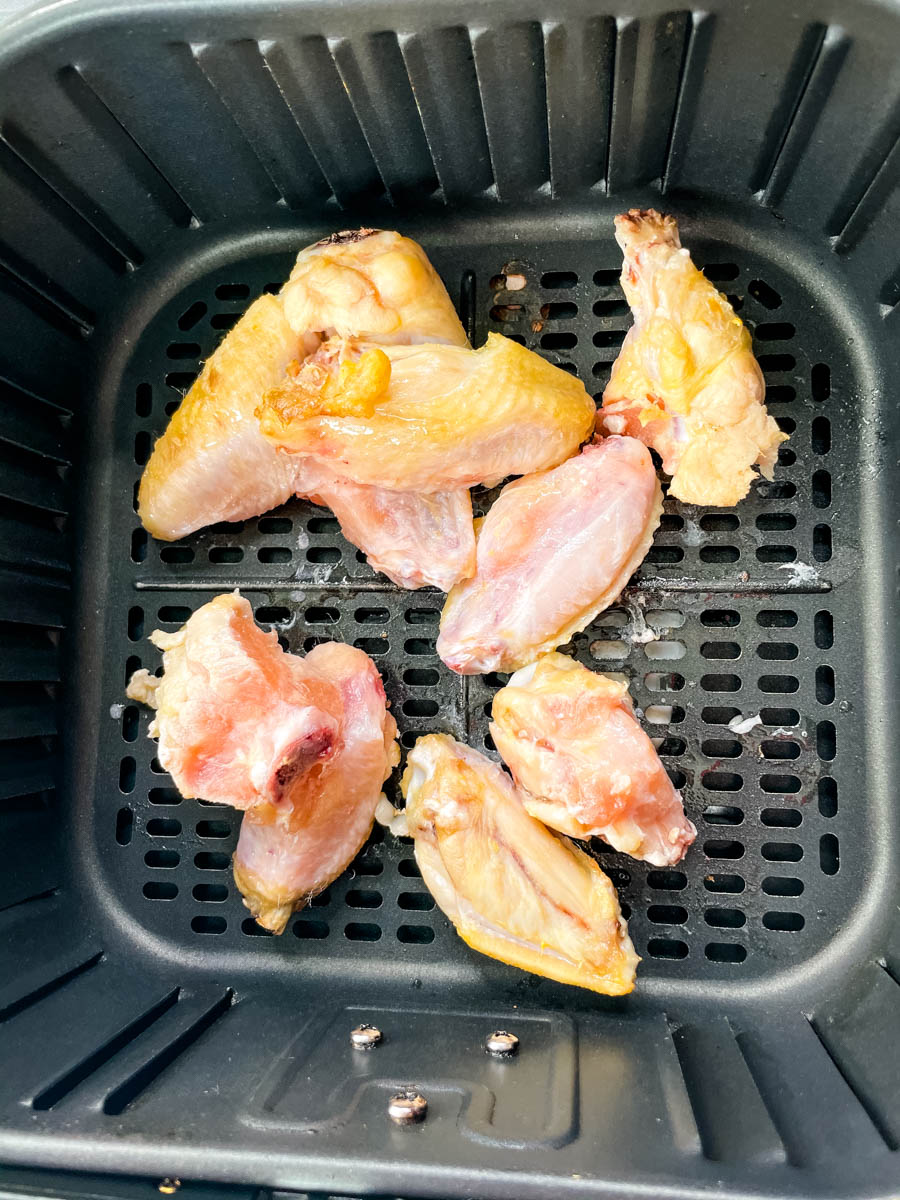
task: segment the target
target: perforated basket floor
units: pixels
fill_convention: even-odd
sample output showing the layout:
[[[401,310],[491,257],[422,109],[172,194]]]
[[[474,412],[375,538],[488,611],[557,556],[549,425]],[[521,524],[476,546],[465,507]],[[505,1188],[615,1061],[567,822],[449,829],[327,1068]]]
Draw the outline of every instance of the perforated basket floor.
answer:
[[[282,3],[186,0],[82,0],[46,8],[0,41],[0,1003],[0,1162],[265,1187],[282,1193],[506,1200],[896,1196],[900,1182],[900,938],[897,836],[897,606],[898,128],[897,4],[711,3],[694,13],[637,0],[628,16],[566,0],[552,12],[517,4]],[[274,939],[250,921],[230,878],[238,814],[179,797],[156,763],[146,713],[124,699],[129,674],[160,663],[147,634],[176,627],[213,594],[237,587],[294,652],[331,637],[362,645],[377,661],[407,749],[421,733],[443,729],[491,754],[487,711],[502,677],[453,677],[433,653],[442,595],[397,591],[343,541],[329,512],[301,503],[167,545],[146,537],[134,510],[135,487],[153,445],[205,359],[255,295],[285,279],[298,248],[337,228],[363,224],[399,229],[422,242],[446,282],[475,345],[495,328],[579,376],[598,398],[631,319],[620,291],[612,216],[635,203],[673,211],[686,244],[752,330],[772,413],[788,435],[774,475],[733,510],[701,510],[669,501],[651,553],[618,602],[566,649],[594,669],[623,675],[699,830],[685,862],[666,872],[593,847],[618,888],[642,962],[634,995],[613,1001],[525,974],[468,950],[431,902],[407,842],[376,832],[351,869]],[[404,1131],[387,1120],[387,1098],[408,1083],[428,1099],[428,1120]],[[519,1034],[520,1054],[505,1064],[486,1057],[482,1040],[495,1027]],[[366,1019],[386,1035],[371,1055],[352,1051],[348,1031]]]
[[[727,292],[753,332],[772,412],[791,439],[782,449],[774,483],[761,481],[737,510],[698,510],[670,501],[649,558],[619,604],[573,640],[572,650],[586,665],[625,676],[700,832],[696,846],[678,870],[659,871],[598,848],[628,910],[645,986],[653,979],[718,980],[725,986],[787,970],[820,951],[858,896],[839,866],[844,836],[860,836],[842,803],[838,766],[854,743],[852,704],[835,702],[833,577],[853,564],[853,544],[833,524],[832,486],[856,455],[854,427],[830,418],[854,382],[810,293],[778,267],[736,245],[695,242],[697,259]],[[149,539],[126,502],[111,512],[110,538],[118,575],[106,618],[107,675],[101,740],[95,834],[112,889],[131,918],[164,938],[216,938],[217,948],[249,950],[264,963],[272,948],[243,908],[229,876],[239,814],[181,798],[161,771],[145,733],[150,713],[121,703],[123,682],[137,666],[158,667],[159,655],[145,640],[153,628],[174,629],[215,592],[241,587],[257,614],[296,653],[328,638],[349,641],[370,653],[380,667],[405,748],[421,733],[440,730],[492,751],[487,733],[491,696],[506,677],[454,677],[433,649],[443,596],[434,591],[402,592],[371,570],[326,510],[298,502],[253,521],[218,527],[171,545]],[[478,343],[490,327],[516,337],[582,377],[598,397],[631,318],[618,284],[617,251],[598,213],[595,241],[442,247],[436,229],[428,246]],[[430,963],[472,959],[420,883],[409,844],[377,835],[351,871],[291,922],[286,952],[352,971],[372,958]],[[205,358],[255,294],[288,273],[289,258],[239,261],[193,283],[155,315],[128,366],[117,414],[114,495],[130,498],[152,445]],[[761,723],[742,736],[729,729],[730,720],[758,715]],[[506,292],[505,274],[525,274],[526,289]]]

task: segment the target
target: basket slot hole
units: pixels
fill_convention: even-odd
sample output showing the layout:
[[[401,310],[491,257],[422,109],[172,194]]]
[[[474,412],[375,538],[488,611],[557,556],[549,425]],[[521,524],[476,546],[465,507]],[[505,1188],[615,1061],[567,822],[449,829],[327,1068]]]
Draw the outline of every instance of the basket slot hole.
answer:
[[[836,730],[834,724],[830,721],[820,721],[817,726],[816,740],[818,757],[823,761],[830,762],[836,757]]]
[[[734,674],[716,673],[702,675],[700,682],[701,688],[708,692],[734,692],[739,690],[741,686],[741,678]]]
[[[354,863],[352,870],[354,875],[362,877],[374,877],[382,874],[384,869],[384,864],[378,861],[361,859]]]
[[[292,927],[292,931],[295,936],[304,940],[322,940],[328,937],[329,927],[327,923],[323,921],[309,918],[301,918],[296,921]]]
[[[818,782],[818,805],[821,815],[830,819],[836,815],[838,808],[838,793],[836,780],[830,777],[823,777]]]
[[[789,694],[795,692],[799,689],[799,682],[796,677],[788,675],[764,675],[759,678],[758,685],[762,692],[773,694]]]
[[[194,885],[192,892],[193,898],[197,901],[205,903],[221,903],[227,900],[228,896],[228,887],[223,884],[212,884],[202,883]]]
[[[227,927],[227,922],[224,917],[216,915],[215,916],[203,914],[193,917],[190,923],[191,929],[195,932],[207,935],[218,935],[224,933]]]
[[[590,654],[594,659],[609,661],[620,661],[627,658],[631,650],[630,644],[617,640],[597,639],[590,644]]]
[[[120,761],[119,780],[119,788],[122,793],[126,795],[132,791],[135,785],[136,777],[136,763],[134,758],[127,756]]]
[[[729,563],[737,561],[740,556],[740,552],[738,547],[727,545],[714,545],[701,547],[699,553],[701,561],[713,563]]]
[[[720,928],[742,928],[746,922],[746,916],[742,911],[732,908],[709,908],[705,910],[704,916],[706,923],[713,927]]]
[[[816,561],[825,562],[830,560],[832,556],[832,530],[827,524],[818,524],[814,527],[813,536],[813,556]]]
[[[439,681],[440,676],[437,670],[430,668],[416,669],[418,668],[411,668],[403,672],[403,680],[407,685],[419,687],[436,685]]]
[[[739,894],[743,892],[746,886],[743,878],[735,874],[721,873],[719,874],[709,874],[704,877],[704,886],[709,892],[725,894]]]
[[[744,856],[745,850],[741,842],[734,839],[712,839],[705,842],[703,849],[706,856],[715,859],[738,859]]]
[[[415,859],[407,858],[409,859],[401,859],[398,864],[398,871],[400,875],[406,878],[414,878],[421,879],[421,874]]]
[[[799,724],[800,718],[798,710],[791,708],[761,708],[760,714],[763,724],[777,728],[794,726]]]
[[[647,955],[654,958],[677,960],[681,960],[687,957],[689,952],[687,944],[681,940],[668,938],[650,938],[647,944]]]
[[[740,615],[736,610],[718,609],[708,609],[701,612],[701,623],[710,628],[733,628],[740,624]]]
[[[739,527],[740,521],[738,516],[733,514],[709,514],[701,517],[699,522],[701,529],[710,532],[729,532],[735,530]]]
[[[146,531],[141,526],[133,531],[131,542],[131,560],[136,563],[144,562],[147,554],[148,540],[148,536]]]
[[[831,425],[829,419],[823,416],[818,416],[813,419],[811,427],[811,447],[814,454],[821,455],[829,453],[831,446]]]
[[[761,851],[762,857],[768,861],[779,862],[797,862],[803,858],[803,847],[796,843],[786,842],[769,842],[763,844]]]
[[[800,914],[795,912],[769,911],[763,915],[762,922],[765,928],[773,931],[794,932],[802,930],[805,924],[805,918]]]
[[[241,547],[212,547],[209,551],[208,556],[211,563],[221,564],[236,563],[242,561],[245,553]]]
[[[710,706],[702,708],[701,715],[701,719],[705,724],[714,725],[727,725],[733,719],[741,715],[738,709],[731,707],[716,707]]]
[[[149,803],[152,805],[174,806],[180,804],[183,798],[176,788],[172,787],[155,787],[150,789],[148,796]]]
[[[241,932],[246,935],[250,936],[271,937],[275,936],[271,930],[266,929],[259,925],[253,917],[246,917],[241,924]]]
[[[230,859],[229,855],[223,853],[209,852],[198,852],[194,858],[194,863],[197,868],[201,870],[206,870],[223,871],[229,868],[230,863]]]
[[[822,403],[830,398],[831,392],[831,374],[830,367],[824,363],[817,363],[811,367],[811,391],[813,400],[818,403]]]
[[[792,828],[800,826],[803,818],[801,812],[795,809],[786,809],[766,808],[761,811],[760,818],[761,823],[770,827]]]
[[[649,690],[663,692],[683,690],[685,684],[685,677],[677,673],[670,673],[650,672],[644,676],[644,684]]]
[[[435,937],[435,933],[432,927],[406,924],[398,926],[397,933],[397,937],[400,942],[404,943],[424,945],[433,942]]]
[[[687,876],[683,871],[668,869],[656,869],[648,872],[647,883],[649,887],[656,890],[673,891],[679,891],[687,887]]]
[[[128,846],[133,838],[134,818],[133,811],[128,807],[122,807],[117,811],[115,834],[117,843],[121,846]]]
[[[578,343],[578,339],[577,335],[571,332],[553,332],[542,335],[540,342],[541,348],[551,350],[569,350],[574,348]]]
[[[724,963],[737,964],[743,962],[747,956],[747,951],[744,946],[732,943],[708,943],[705,948],[705,956],[711,961]]]
[[[755,338],[760,341],[770,341],[789,340],[795,336],[796,330],[794,326],[788,322],[764,322],[757,325],[754,331]]]
[[[226,821],[205,820],[197,823],[196,830],[198,836],[202,838],[221,839],[227,838],[232,832],[230,825]]]
[[[374,923],[362,922],[350,922],[344,928],[344,935],[348,940],[355,941],[373,942],[379,940],[382,936],[382,931],[380,926]]]
[[[776,290],[764,281],[759,279],[753,279],[748,286],[748,293],[765,308],[773,310],[781,306],[782,298]]]
[[[124,741],[131,743],[135,741],[138,735],[140,724],[140,716],[138,708],[132,705],[128,705],[124,710],[122,720],[122,736]]]
[[[704,771],[701,777],[704,788],[714,791],[739,791],[743,785],[742,776],[734,772],[716,771]]]
[[[737,758],[743,753],[743,745],[735,739],[727,738],[712,738],[704,740],[701,744],[701,751],[707,757],[716,759],[727,758]]]
[[[554,302],[542,305],[540,311],[540,315],[543,320],[567,320],[575,318],[578,314],[578,305],[572,302]]]
[[[733,660],[740,657],[741,649],[739,643],[731,642],[712,641],[701,644],[701,655],[708,659]]]
[[[603,319],[612,319],[629,316],[630,310],[629,306],[624,299],[613,298],[609,299],[601,299],[596,301],[593,306],[593,314],[597,317]]]
[[[169,545],[161,548],[159,552],[160,560],[166,563],[181,564],[193,562],[195,555],[194,549],[190,547]]]
[[[759,645],[757,649],[758,656],[765,660],[781,660],[788,661],[798,658],[798,649],[796,645],[788,642],[767,642]]]
[[[703,818],[709,825],[736,826],[742,824],[744,820],[744,812],[740,807],[720,805],[712,805],[703,810]]]
[[[816,613],[814,620],[814,638],[816,647],[820,649],[831,649],[834,641],[834,631],[832,613],[823,610]]]
[[[149,881],[143,885],[142,890],[144,897],[153,900],[158,900],[167,901],[175,899],[178,894],[178,887],[173,883],[162,881]]]
[[[353,645],[361,649],[371,656],[384,655],[390,651],[390,643],[386,637],[380,638],[356,638]]]
[[[570,271],[545,272],[541,277],[541,287],[549,290],[568,289],[576,286],[578,282],[578,275]]]
[[[179,865],[180,861],[180,854],[174,850],[150,850],[145,853],[144,861],[147,866],[153,869],[173,869]]]
[[[683,658],[686,653],[686,647],[683,642],[675,640],[662,640],[645,644],[644,649],[647,658],[654,660],[677,660]]]
[[[224,283],[217,286],[215,290],[215,295],[217,299],[224,300],[243,300],[248,298],[250,294],[250,288],[247,283]]]
[[[401,909],[415,911],[431,911],[435,906],[435,902],[433,897],[427,892],[401,892],[398,897],[398,905]]]
[[[717,263],[706,264],[702,269],[706,278],[713,282],[729,282],[738,278],[740,272],[737,264],[729,262]]]
[[[660,565],[671,565],[680,562],[684,557],[684,551],[682,547],[676,546],[652,545],[645,561]]]
[[[801,895],[804,890],[804,883],[799,879],[794,877],[768,876],[762,880],[761,889],[764,894],[782,897],[795,897]]]
[[[827,665],[821,665],[816,669],[815,678],[816,698],[820,704],[831,704],[835,698],[835,677],[833,669]]]
[[[286,607],[282,606],[261,606],[256,609],[256,617],[257,621],[263,624],[285,624],[289,622],[291,618],[290,610]]]
[[[787,531],[795,528],[797,523],[795,515],[788,513],[763,513],[756,518],[756,528],[765,531]]]
[[[174,818],[160,818],[156,817],[148,820],[146,828],[148,835],[155,837],[174,837],[180,835],[182,831],[182,825],[180,821]]]
[[[763,741],[760,746],[760,750],[765,758],[776,760],[793,760],[800,756],[800,747],[796,742],[782,738]]]
[[[797,552],[795,547],[787,545],[772,545],[759,547],[755,551],[758,561],[766,563],[788,563],[797,560]]]
[[[794,497],[796,493],[796,485],[789,481],[774,481],[762,480],[757,485],[757,493],[760,499],[767,500],[785,500]]]
[[[648,906],[647,915],[651,922],[659,924],[685,924],[688,918],[687,909],[679,905],[663,905],[656,904]]]
[[[433,656],[435,653],[435,645],[434,640],[430,639],[413,638],[405,640],[404,647],[406,653],[412,655],[426,655]]]

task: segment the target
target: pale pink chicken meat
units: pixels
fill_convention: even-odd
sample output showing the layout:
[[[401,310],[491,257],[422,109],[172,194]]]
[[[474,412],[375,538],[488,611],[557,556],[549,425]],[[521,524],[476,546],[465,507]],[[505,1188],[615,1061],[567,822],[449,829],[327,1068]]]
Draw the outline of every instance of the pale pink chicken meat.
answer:
[[[692,263],[688,250],[681,247],[676,220],[653,210],[632,210],[615,218],[616,238],[624,254],[622,286],[636,321],[627,334],[604,394],[597,428],[606,433],[626,433],[642,440],[661,454],[664,470],[672,476],[670,494],[688,503],[722,506],[733,505],[746,495],[758,469],[771,479],[779,445],[786,437],[766,410],[764,377],[752,352],[750,335],[728,301]]]
[[[162,678],[139,669],[128,684],[127,695],[156,709],[149,735],[158,739],[158,759],[183,796],[228,804],[241,810],[260,805],[287,806],[291,784],[317,764],[328,760],[341,745],[342,702],[339,688],[301,659],[282,651],[274,632],[266,633],[256,625],[248,601],[235,593],[216,597],[196,611],[181,629],[172,633],[153,631],[151,641],[164,652]]]
[[[309,669],[317,671],[339,689],[343,706],[341,746],[330,759],[314,767],[291,788],[288,807],[256,807],[245,814],[234,858],[234,877],[246,905],[260,924],[276,933],[282,932],[290,915],[339,876],[362,848],[371,830],[384,781],[399,760],[395,723],[387,710],[383,685],[373,662],[362,650],[338,642],[318,645],[303,660]]]
[[[292,498],[317,491],[325,503],[333,501],[346,536],[367,553],[372,564],[404,588],[433,584],[445,590],[472,571],[474,560],[470,499],[462,487],[421,499],[413,492],[402,502],[402,519],[394,513],[395,495],[354,483],[339,472],[284,453],[262,435],[255,412],[265,396],[318,351],[325,335],[359,336],[389,345],[426,341],[449,346],[466,346],[467,338],[442,283],[419,245],[391,231],[360,230],[336,235],[300,252],[290,279],[278,296],[265,295],[255,300],[209,359],[155,446],[139,486],[139,512],[146,529],[159,539],[174,540],[216,522],[242,520],[264,513]]]
[[[436,647],[441,659],[453,670],[463,674],[514,670],[566,641],[614,601],[648,551],[662,508],[661,491],[648,450],[634,439],[614,437],[585,447],[581,453],[553,469],[508,483],[477,530],[475,577],[455,586],[446,600]]]
[[[320,644],[305,659],[282,651],[275,634],[257,628],[248,601],[235,594],[217,597],[197,610],[178,633],[154,633],[151,640],[164,651],[162,678],[138,670],[128,685],[128,695],[157,709],[149,734],[159,739],[158,758],[184,796],[231,805],[247,812],[234,862],[235,879],[248,907],[265,927],[281,933],[291,913],[339,875],[359,851],[370,831],[383,782],[399,759],[395,723],[388,712],[383,686],[373,662],[362,650],[337,643]]]
[[[491,733],[495,744],[522,791],[528,812],[552,828],[575,838],[601,837],[617,850],[660,867],[679,862],[696,836],[696,829],[685,815],[681,795],[674,787],[649,738],[637,722],[626,684],[589,670],[564,655],[553,652],[515,673],[493,699]]]
[[[329,507],[339,521],[342,532],[349,542],[365,549],[368,563],[400,587],[413,590],[430,584],[446,592],[459,580],[471,577],[475,568],[475,539],[471,498],[468,488],[428,494],[394,491],[352,483],[333,474],[322,464],[306,459],[308,466],[302,472],[302,493],[315,503]],[[316,475],[320,479],[317,485],[311,486]]]

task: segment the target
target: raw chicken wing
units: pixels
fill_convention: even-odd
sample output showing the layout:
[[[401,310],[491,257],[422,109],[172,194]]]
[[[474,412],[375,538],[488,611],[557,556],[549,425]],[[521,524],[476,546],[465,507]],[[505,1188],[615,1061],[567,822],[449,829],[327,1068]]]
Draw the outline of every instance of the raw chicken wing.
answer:
[[[593,672],[564,655],[553,652],[515,673],[493,699],[491,737],[522,791],[528,812],[551,827],[576,838],[601,837],[616,849],[660,867],[678,863],[696,836],[696,829],[685,816],[681,796],[671,782],[651,742],[637,722],[626,685]]]
[[[450,668],[461,674],[514,670],[566,641],[615,600],[649,549],[661,512],[661,491],[648,450],[634,439],[615,437],[591,445],[555,469],[514,481],[504,488],[477,532],[475,577],[454,587],[444,604],[437,653]]]
[[[384,346],[339,342],[327,345],[305,362],[295,376],[270,392],[259,412],[264,435],[293,453],[314,456],[353,481],[389,489],[428,492],[444,491],[551,467],[572,455],[589,435],[595,420],[595,407],[580,381],[520,345],[491,333],[479,351],[445,345]]]
[[[631,992],[638,960],[627,933],[614,887],[593,859],[528,815],[514,786],[503,770],[480,754],[443,734],[420,737],[410,754],[402,782],[409,832],[414,837],[416,859],[425,884],[468,946],[494,958],[554,980],[613,995]]]
[[[687,503],[721,506],[734,505],[747,494],[757,465],[765,477],[771,479],[779,444],[786,438],[764,407],[764,379],[751,349],[751,336],[725,297],[698,271],[681,245],[675,220],[651,210],[632,210],[615,218],[616,238],[624,253],[622,286],[636,321],[626,337],[604,393],[598,428],[609,433],[629,433],[661,453],[664,470],[672,475],[670,493]]]
[[[254,302],[211,357],[154,448],[139,487],[139,512],[144,525],[156,538],[178,539],[208,524],[246,519],[272,509],[295,495],[317,495],[334,508],[347,538],[366,551],[372,565],[406,588],[434,584],[445,590],[474,569],[474,538],[469,495],[463,488],[425,498],[407,493],[398,512],[396,496],[357,485],[322,465],[282,453],[260,433],[256,411],[266,393],[281,386],[320,347],[322,336],[355,335],[390,344],[427,340],[465,347],[467,339],[443,285],[419,245],[393,232],[362,230],[338,234],[301,252],[291,277],[279,296],[264,295]]]
[[[315,766],[328,760],[341,745],[342,700],[339,688],[308,666],[307,660],[283,652],[273,631],[266,633],[256,625],[248,601],[236,593],[218,596],[198,609],[178,632],[153,631],[151,641],[164,652],[162,678],[139,669],[128,684],[127,695],[157,709],[149,735],[159,739],[158,758],[182,795],[248,809],[263,804],[281,808],[289,806],[291,785]]]
[[[321,762],[296,781],[289,794],[289,806],[259,806],[245,813],[234,858],[234,877],[246,905],[263,927],[281,934],[291,914],[338,877],[361,849],[371,830],[383,783],[399,759],[395,723],[387,710],[383,686],[375,664],[362,650],[339,643],[327,643],[316,646],[302,662],[338,687],[343,705],[341,746],[329,760]]]

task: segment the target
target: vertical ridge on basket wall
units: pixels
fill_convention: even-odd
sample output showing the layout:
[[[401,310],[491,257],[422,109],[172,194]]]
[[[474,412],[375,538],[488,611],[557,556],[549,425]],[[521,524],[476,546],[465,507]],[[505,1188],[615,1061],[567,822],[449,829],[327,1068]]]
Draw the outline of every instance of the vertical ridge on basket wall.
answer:
[[[591,188],[604,180],[606,169],[615,39],[615,21],[610,17],[598,17],[586,21],[546,22],[543,28],[545,78],[551,186],[553,197],[561,197]]]
[[[80,68],[85,81],[137,142],[201,222],[253,213],[277,201],[278,193],[250,145],[200,68],[187,43],[155,43],[131,38],[116,59],[88,59]],[[147,96],[166,96],[167,104],[147,104]],[[173,119],[177,124],[177,136],[173,136]]]
[[[264,48],[265,62],[339,204],[343,206],[354,205],[368,198],[384,194],[384,185],[324,36],[310,36],[273,42]]]
[[[611,193],[664,177],[670,132],[677,106],[688,40],[693,27],[689,13],[680,11],[661,15],[655,19],[617,18],[607,176],[607,190]]]
[[[763,138],[757,163],[750,181],[751,191],[756,192],[761,203],[771,205],[778,203],[787,191],[794,173],[813,136],[816,124],[831,92],[849,48],[849,42],[841,29],[816,23],[805,28],[783,86],[781,97],[772,113]]]
[[[497,195],[500,200],[522,200],[548,183],[550,176],[546,93],[542,31],[538,22],[523,22],[493,27],[473,27],[470,33],[490,155]]]
[[[238,125],[283,201],[291,208],[320,207],[331,196],[331,190],[306,140],[291,113],[263,56],[265,52],[257,42],[248,39],[235,42],[217,43],[195,47],[194,54],[203,72]]]
[[[391,196],[402,197],[411,193],[430,193],[438,187],[438,181],[420,116],[418,112],[396,32],[387,31],[368,35],[353,40],[337,38],[329,42],[329,47],[344,86],[386,188]]]
[[[697,1124],[704,1154],[709,1160],[725,1163],[777,1164],[785,1161],[785,1149],[726,1019],[720,1017],[708,1021],[703,1027],[687,1025],[675,1028],[673,1037]]]
[[[401,34],[399,39],[405,66],[420,115],[438,180],[446,203],[484,193],[494,181],[472,49],[467,30],[459,25],[415,34]],[[445,97],[452,93],[454,97],[452,113],[445,102]]]

